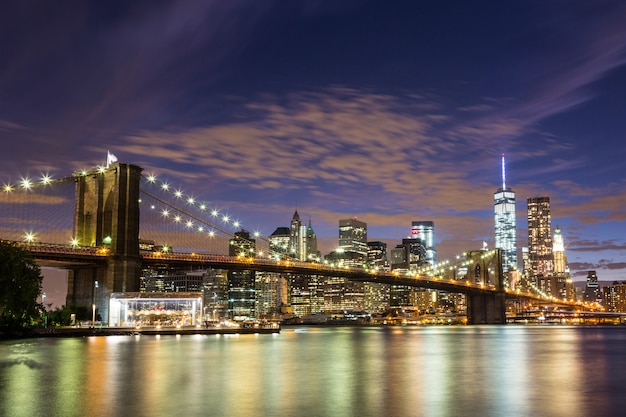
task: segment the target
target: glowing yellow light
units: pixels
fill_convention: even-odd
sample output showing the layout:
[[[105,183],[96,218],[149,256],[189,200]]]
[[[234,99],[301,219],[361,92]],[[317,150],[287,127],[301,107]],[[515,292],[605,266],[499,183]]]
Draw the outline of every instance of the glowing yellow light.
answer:
[[[192,228],[193,226],[193,222],[190,220],[188,220],[186,224],[186,225],[188,228]]]
[[[188,204],[192,205],[195,204],[195,199],[193,197],[189,197],[187,200]]]
[[[152,174],[151,174],[147,176],[147,181],[151,183],[155,183],[156,181],[156,176]]]
[[[216,210],[212,210],[211,214],[213,217],[217,217],[219,214],[220,213]]]
[[[236,220],[233,224],[234,227],[239,227],[240,223],[237,221]]]
[[[5,184],[3,187],[3,191],[9,193],[7,192],[12,192],[14,187],[9,184]]]
[[[48,174],[46,174],[42,176],[41,182],[46,185],[51,183],[52,179]]]
[[[183,191],[177,190],[176,190],[174,194],[177,198],[182,198],[183,193],[181,192]]]
[[[168,252],[170,250],[169,247],[165,246],[163,246],[162,249],[163,252]]]
[[[162,183],[161,187],[162,189],[167,191],[168,189],[169,191],[169,184],[165,183]]]
[[[208,237],[213,237],[215,236],[215,232],[211,230],[212,231],[209,231],[208,235],[210,236]]]
[[[181,221],[181,217],[177,215],[177,216],[174,217],[174,221],[176,222],[180,222]]]
[[[225,222],[229,222],[229,217],[225,215],[222,217],[223,222],[224,221]]]
[[[260,232],[256,231],[254,233],[254,237],[259,237],[260,236]]]
[[[199,226],[197,230],[199,231],[197,232],[203,232],[204,228],[201,226]]]
[[[79,242],[77,238],[72,238],[70,242],[71,246],[74,247],[78,246],[79,244]]]
[[[26,189],[27,190],[31,189],[32,185],[32,182],[27,178],[23,179],[22,178],[21,184],[22,188]]]
[[[161,213],[163,217],[169,217],[169,213],[170,214],[168,210],[166,209],[162,210],[162,213]]]
[[[104,173],[106,169],[104,166],[98,166],[97,168],[97,172],[102,173]]]
[[[31,232],[29,232],[25,234],[24,238],[26,242],[30,243],[34,241],[35,239],[35,234]]]
[[[204,204],[202,204],[199,206],[200,210],[205,211],[206,209],[206,205]]]

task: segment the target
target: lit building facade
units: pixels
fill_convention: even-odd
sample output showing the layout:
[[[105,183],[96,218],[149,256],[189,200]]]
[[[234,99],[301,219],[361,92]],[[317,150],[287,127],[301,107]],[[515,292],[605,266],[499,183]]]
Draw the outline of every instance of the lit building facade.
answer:
[[[613,284],[609,286],[604,286],[602,289],[604,296],[604,305],[606,310],[610,312],[618,312],[622,313],[626,312],[626,283],[613,282]]]
[[[550,200],[548,196],[542,197],[527,198],[528,215],[528,262],[529,270],[525,271],[527,277],[546,276],[553,274],[553,245],[551,227],[551,221]]]
[[[557,226],[554,233],[553,240],[553,249],[554,269],[554,273],[559,274],[563,274],[569,272],[569,269],[567,263],[567,259],[565,255],[565,248],[563,236],[559,227]]]
[[[339,220],[339,248],[346,252],[350,251],[360,253],[365,259],[368,253],[367,236],[367,224],[354,218],[355,219],[347,219]]]
[[[289,253],[290,257],[297,259],[300,259],[301,243],[302,224],[297,210],[293,214],[290,224]]]
[[[412,224],[411,235],[411,239],[419,239],[424,249],[424,256],[423,262],[427,264],[434,265],[436,262],[435,235],[434,222],[430,221],[413,221]]]
[[[255,271],[245,270],[240,271],[230,270],[227,275],[228,277],[228,309],[229,319],[240,321],[257,317],[256,304],[256,300]],[[243,230],[235,233],[233,238],[229,241],[229,256],[235,256],[254,257],[256,250],[256,243],[247,231]]]
[[[381,283],[367,282],[364,285],[364,307],[366,311],[372,313],[383,312],[389,308],[390,290],[390,285]],[[389,271],[389,264],[387,258],[387,243],[379,241],[372,241],[368,243],[368,251],[367,262],[370,268],[374,268],[381,271]]]
[[[602,292],[599,285],[598,278],[596,271],[588,271],[585,288],[583,292],[583,301],[587,302],[596,303],[602,303]]]
[[[506,186],[505,161],[503,154],[502,159],[502,187],[497,190],[494,194],[494,213],[495,235],[495,247],[503,250],[503,271],[506,272],[517,269],[518,262],[517,258],[516,229],[515,194],[513,190]]]
[[[290,243],[291,239],[290,234],[290,228],[286,227],[278,227],[269,237],[269,246],[270,256],[276,259],[282,259],[288,256],[290,251]]]

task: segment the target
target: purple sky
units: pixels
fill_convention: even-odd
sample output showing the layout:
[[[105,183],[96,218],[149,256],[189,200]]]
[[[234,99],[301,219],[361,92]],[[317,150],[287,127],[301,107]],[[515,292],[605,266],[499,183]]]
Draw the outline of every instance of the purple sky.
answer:
[[[261,1],[61,1],[4,1],[0,6],[0,137],[2,141],[0,180],[5,182],[47,171],[59,177],[104,163],[108,149],[123,162],[133,163],[232,214],[246,227],[268,235],[278,226],[287,226],[296,206],[304,221],[311,220],[324,254],[337,246],[338,219],[356,216],[368,224],[368,240],[384,240],[393,245],[408,235],[412,220],[434,220],[439,259],[494,242],[493,193],[500,183],[500,153],[508,155],[507,182],[517,194],[519,247],[526,245],[526,198],[547,195],[551,197],[553,226],[561,226],[572,273],[578,281],[594,268],[601,280],[626,280],[626,146],[623,141],[626,123],[626,8],[624,1],[583,0],[505,2],[483,1]]]

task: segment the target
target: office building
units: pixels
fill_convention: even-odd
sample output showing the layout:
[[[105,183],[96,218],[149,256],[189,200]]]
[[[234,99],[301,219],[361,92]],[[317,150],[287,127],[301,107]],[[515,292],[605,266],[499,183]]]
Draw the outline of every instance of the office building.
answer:
[[[227,275],[228,277],[228,311],[229,317],[233,320],[241,321],[257,317],[256,307],[255,280],[255,272],[248,270],[237,271],[235,270],[229,270]],[[254,257],[256,250],[256,242],[250,235],[248,231],[242,230],[235,233],[233,237],[229,242],[229,256]]]
[[[542,197],[527,198],[528,215],[528,262],[529,270],[525,271],[527,277],[546,276],[553,274],[553,245],[551,227],[551,221],[550,200],[548,196]]]
[[[502,186],[494,194],[494,211],[495,233],[495,247],[503,250],[503,272],[506,272],[517,269],[517,264],[516,223],[515,200],[515,194],[511,188],[507,187],[506,182],[505,159],[502,154]]]
[[[559,274],[563,274],[570,271],[567,265],[567,259],[565,253],[565,248],[563,236],[559,227],[557,226],[554,233],[553,240],[553,251],[554,269],[554,273]]]
[[[436,253],[434,241],[435,240],[434,231],[434,222],[430,221],[413,221],[412,224],[411,235],[411,239],[419,239],[424,249],[424,254],[423,263],[434,265],[436,262]]]
[[[348,253],[349,251],[358,253],[362,255],[364,259],[366,258],[368,253],[367,236],[367,224],[354,218],[355,219],[347,219],[339,220],[339,248]]]

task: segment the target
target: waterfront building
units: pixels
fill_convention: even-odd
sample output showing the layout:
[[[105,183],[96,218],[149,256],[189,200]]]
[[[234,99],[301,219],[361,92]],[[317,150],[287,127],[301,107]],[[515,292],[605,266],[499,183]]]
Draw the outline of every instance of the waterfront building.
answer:
[[[407,255],[409,269],[415,269],[427,265],[435,266],[437,259],[435,245],[435,226],[433,221],[413,221],[411,231],[411,239],[420,242],[420,245],[410,245],[409,253]],[[441,291],[411,287],[409,290],[409,304],[418,308],[422,311],[426,310],[428,311],[441,304],[447,305],[451,303],[451,294]]]
[[[230,270],[228,273],[228,311],[229,317],[233,320],[241,321],[251,319],[257,317],[256,305],[255,282],[255,272],[250,270],[241,270],[243,271]],[[242,230],[235,233],[233,238],[229,242],[229,256],[254,257],[256,253],[256,243],[248,231]]]
[[[611,312],[615,312],[626,313],[626,282],[613,282],[613,284],[609,286],[604,286],[602,289],[604,297],[604,304],[606,311]]]
[[[215,321],[219,321],[227,316],[228,311],[228,278],[227,271],[219,269],[209,269],[204,277],[203,286],[203,301],[205,308],[204,315],[207,320]]]
[[[168,293],[173,292],[198,292],[202,290],[203,278],[206,270],[200,270],[186,271],[179,268],[162,265],[156,265],[142,268],[140,279],[140,292],[164,292]]]
[[[528,263],[529,269],[525,271],[527,277],[547,276],[552,274],[553,270],[553,245],[551,227],[551,221],[550,200],[548,196],[542,197],[533,197],[527,199],[528,218]]]
[[[271,319],[276,318],[280,312],[281,305],[280,300],[280,296],[281,274],[274,272],[269,272],[259,271],[255,273],[255,310],[258,318]]]
[[[503,153],[502,158],[502,185],[494,194],[494,212],[495,234],[495,247],[503,250],[503,272],[506,273],[512,270],[516,270],[518,262],[517,258],[515,196],[514,191],[506,185],[505,159]]]
[[[385,311],[389,308],[390,284],[367,282],[364,285],[364,306],[366,311],[372,313],[376,313]],[[382,271],[389,271],[389,264],[387,258],[387,243],[379,241],[370,241],[368,244],[368,252],[367,261],[369,268],[373,268]]]

